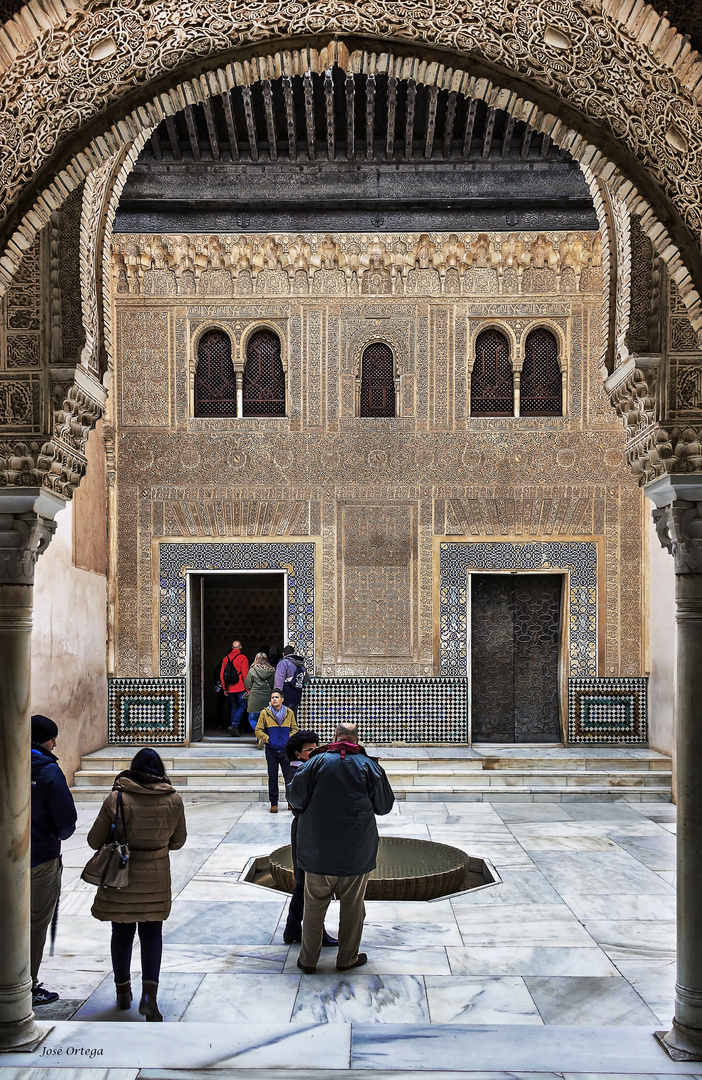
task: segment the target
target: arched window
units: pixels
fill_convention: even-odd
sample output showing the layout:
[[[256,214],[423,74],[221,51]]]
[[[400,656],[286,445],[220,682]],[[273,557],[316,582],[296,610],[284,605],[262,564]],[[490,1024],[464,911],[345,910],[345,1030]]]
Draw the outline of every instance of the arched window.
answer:
[[[275,416],[286,416],[285,385],[285,376],[281,359],[281,345],[279,337],[271,330],[263,329],[254,333],[248,340],[246,362],[243,379],[243,415],[252,417]]]
[[[520,388],[520,414],[526,416],[545,416],[562,415],[562,377],[558,359],[558,348],[555,336],[547,330],[539,328],[532,331],[528,336],[526,341]]]
[[[393,353],[385,343],[375,342],[368,346],[363,353],[361,367],[361,383],[359,416],[364,417],[395,417],[395,387],[393,367]]]
[[[514,412],[513,374],[509,354],[509,346],[506,337],[495,329],[491,328],[480,333],[476,339],[475,356],[471,381],[471,416],[511,416]]]
[[[194,396],[194,416],[199,417],[236,417],[236,393],[235,378],[231,355],[231,340],[224,331],[217,329],[208,331],[201,337],[198,348],[198,359],[195,377]]]

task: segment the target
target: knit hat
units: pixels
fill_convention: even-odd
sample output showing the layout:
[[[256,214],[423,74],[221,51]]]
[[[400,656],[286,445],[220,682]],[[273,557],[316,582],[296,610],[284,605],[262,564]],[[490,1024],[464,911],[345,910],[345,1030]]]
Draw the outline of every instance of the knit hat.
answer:
[[[52,719],[40,714],[36,714],[31,716],[31,741],[35,744],[42,744],[57,737],[58,733],[58,728],[56,724]]]

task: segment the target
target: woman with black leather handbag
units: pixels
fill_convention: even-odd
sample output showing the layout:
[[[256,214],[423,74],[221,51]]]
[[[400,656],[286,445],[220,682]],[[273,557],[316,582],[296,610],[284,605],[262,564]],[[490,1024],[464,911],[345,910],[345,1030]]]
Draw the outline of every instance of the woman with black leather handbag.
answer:
[[[162,926],[171,909],[171,886],[169,851],[181,848],[187,837],[183,803],[167,777],[161,758],[155,750],[145,747],[134,756],[129,769],[119,774],[88,835],[88,844],[95,849],[102,849],[113,833],[120,803],[120,828],[123,845],[128,842],[128,883],[124,886],[109,886],[107,881],[99,886],[92,910],[94,918],[112,923],[111,950],[118,1008],[129,1010],[132,998],[130,969],[133,940],[138,927],[141,950],[142,974],[142,995],[138,1010],[149,1021],[162,1021],[163,1017],[158,1007],[157,994],[162,952]]]

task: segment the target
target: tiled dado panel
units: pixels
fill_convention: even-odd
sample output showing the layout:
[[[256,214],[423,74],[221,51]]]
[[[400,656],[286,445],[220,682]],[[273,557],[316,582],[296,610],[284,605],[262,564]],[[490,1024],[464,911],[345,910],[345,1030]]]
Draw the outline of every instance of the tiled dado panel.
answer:
[[[108,743],[142,744],[184,743],[186,739],[186,678],[110,678],[108,682]]]
[[[314,557],[315,547],[313,543],[195,543],[165,542],[159,545],[159,638],[160,672],[162,676],[182,676],[186,671],[187,615],[186,580],[188,571],[286,570],[288,574],[287,611],[288,638],[306,655],[309,670],[314,670],[315,639],[314,598]]]
[[[445,743],[466,743],[468,739],[468,683],[466,678],[411,678],[397,677],[379,678],[328,677],[314,679],[302,700],[298,718],[300,727],[316,730],[324,741],[332,738],[336,723],[353,722],[358,724],[361,741],[371,743],[408,742]]]
[[[592,541],[554,541],[532,542],[441,542],[439,560],[439,675],[466,676],[468,669],[468,572],[472,570],[495,571],[551,571],[568,570],[570,574],[568,643],[569,673],[575,676],[596,676],[598,659],[597,564],[597,543]]]
[[[647,743],[647,678],[569,678],[568,723],[568,739],[570,743]]]

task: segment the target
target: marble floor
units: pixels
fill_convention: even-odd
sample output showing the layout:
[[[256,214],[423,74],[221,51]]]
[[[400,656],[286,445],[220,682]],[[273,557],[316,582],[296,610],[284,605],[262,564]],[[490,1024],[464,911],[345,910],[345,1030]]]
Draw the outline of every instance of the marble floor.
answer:
[[[674,1066],[650,1036],[671,1022],[675,975],[675,807],[665,802],[516,802],[482,803],[400,802],[379,824],[382,833],[425,838],[455,845],[494,864],[502,881],[484,890],[428,903],[368,903],[363,945],[370,957],[367,967],[344,976],[335,971],[335,952],[325,949],[316,975],[302,976],[295,963],[299,948],[281,941],[287,898],[238,879],[250,856],[265,854],[289,839],[290,814],[269,815],[267,805],[205,798],[187,804],[188,843],[172,856],[174,907],[164,930],[164,956],[159,1000],[167,1025],[146,1025],[135,1009],[116,1011],[109,956],[109,927],[89,916],[94,890],[78,877],[89,854],[84,838],[99,806],[93,802],[79,805],[79,830],[64,846],[64,882],[54,957],[46,955],[40,976],[47,987],[60,993],[60,1002],[36,1011],[38,1019],[57,1022],[42,1055],[4,1057],[3,1080],[34,1079],[46,1067],[59,1066],[108,1080],[193,1075],[206,1068],[229,1068],[264,1080],[267,1071],[283,1068],[293,1078],[301,1052],[307,1078],[374,1073],[385,1076],[481,1074],[559,1076],[702,1074],[702,1066]],[[92,1042],[107,1049],[98,1062],[47,1052]],[[338,915],[333,905],[327,924],[333,931]]]

